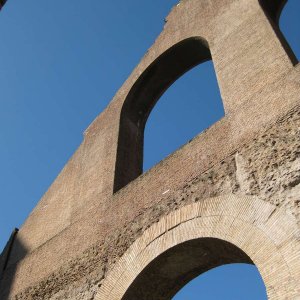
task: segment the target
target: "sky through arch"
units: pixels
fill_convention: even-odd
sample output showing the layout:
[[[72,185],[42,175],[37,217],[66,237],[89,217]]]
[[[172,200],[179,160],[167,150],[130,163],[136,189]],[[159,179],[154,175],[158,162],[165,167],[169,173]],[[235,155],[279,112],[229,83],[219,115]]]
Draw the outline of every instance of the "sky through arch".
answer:
[[[197,277],[189,283],[174,296],[172,300],[196,300],[200,299],[211,300],[218,300],[216,299],[225,300],[266,300],[267,298],[265,287],[261,277],[256,267],[252,265],[244,264],[230,264],[215,268]]]

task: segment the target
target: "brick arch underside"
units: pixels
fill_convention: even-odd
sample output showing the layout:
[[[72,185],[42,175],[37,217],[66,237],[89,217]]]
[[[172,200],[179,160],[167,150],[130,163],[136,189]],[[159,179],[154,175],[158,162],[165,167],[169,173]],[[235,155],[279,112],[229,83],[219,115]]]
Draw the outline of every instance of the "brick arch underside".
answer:
[[[294,218],[272,205],[261,200],[256,197],[227,195],[223,197],[212,198],[186,206],[169,214],[151,227],[137,240],[133,244],[118,262],[114,268],[108,275],[96,296],[96,300],[127,300],[135,298],[165,300],[169,299],[187,282],[196,276],[216,266],[236,262],[252,263],[256,265],[264,281],[269,299],[300,299],[300,288],[296,281],[299,277],[300,267],[299,255],[300,251],[299,238],[299,230]],[[157,290],[154,299],[145,293]],[[160,281],[160,292],[157,285]]]
[[[184,242],[169,249],[155,259],[141,272],[130,286],[121,300],[143,299],[152,300],[163,300],[172,299],[179,290],[192,279],[205,272],[213,268],[223,265],[233,263],[244,263],[253,264],[250,258],[241,250],[232,244],[223,240],[214,238],[201,238],[194,239]]]

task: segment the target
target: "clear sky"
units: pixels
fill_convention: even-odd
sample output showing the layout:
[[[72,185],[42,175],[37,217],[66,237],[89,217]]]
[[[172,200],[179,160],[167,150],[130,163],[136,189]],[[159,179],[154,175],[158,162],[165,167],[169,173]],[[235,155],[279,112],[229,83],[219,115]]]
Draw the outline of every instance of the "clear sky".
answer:
[[[13,228],[21,226],[25,219],[82,141],[83,132],[98,114],[102,111],[162,30],[165,17],[178,0],[116,0],[110,1],[88,0],[43,1],[33,0],[9,0],[0,14],[0,143],[0,250],[4,246]],[[149,168],[217,120],[223,116],[223,110],[212,64],[205,63],[190,71],[175,83],[165,94],[154,109],[147,124],[145,135],[145,169]],[[182,290],[183,295],[177,295],[176,300],[207,299],[265,299],[262,283],[254,266],[233,265],[216,269],[202,276],[189,284],[189,289]],[[300,58],[300,22],[298,17],[300,9],[300,0],[289,0],[281,19],[281,27],[296,54]],[[212,283],[220,280],[220,291],[212,290]],[[231,287],[230,280],[235,284],[229,291],[229,295],[225,297],[225,287]],[[241,297],[230,292],[237,292],[236,286],[241,287]],[[222,291],[222,297],[215,293]]]

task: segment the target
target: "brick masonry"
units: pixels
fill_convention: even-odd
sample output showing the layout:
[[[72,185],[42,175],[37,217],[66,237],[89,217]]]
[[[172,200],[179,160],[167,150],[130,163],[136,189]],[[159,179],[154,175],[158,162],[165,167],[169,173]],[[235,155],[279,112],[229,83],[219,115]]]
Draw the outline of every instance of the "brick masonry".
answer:
[[[180,288],[179,277],[184,282],[212,267],[226,263],[238,261],[256,264],[265,282],[269,299],[299,299],[300,256],[299,252],[300,190],[300,67],[287,50],[271,15],[281,6],[278,0],[269,15],[258,0],[182,0],[171,12],[161,34],[108,106],[86,131],[84,141],[21,228],[13,245],[9,260],[0,282],[0,299],[93,299],[104,300],[151,299],[149,295],[162,300],[168,299]],[[147,105],[139,100],[145,85],[150,89],[156,85],[162,91],[169,83],[159,86],[162,79],[175,80],[187,67],[206,59],[210,56],[213,60],[226,112],[225,117],[146,173],[139,176],[139,161],[129,160],[134,166],[125,182],[132,181],[122,188],[116,190],[116,176],[126,176],[127,165],[122,159],[122,153],[138,151],[139,147],[123,142],[142,132],[135,109],[145,113],[141,121],[145,122],[151,106],[156,100],[155,92]],[[161,289],[165,294],[155,294],[157,284],[164,282],[160,277],[154,278],[143,294],[139,294],[149,270],[158,270],[160,258],[166,256],[175,263],[164,266],[172,269],[173,278],[163,277],[165,281]],[[186,251],[201,253],[210,248],[208,263],[196,264],[182,254]],[[145,79],[155,65],[161,65],[164,73],[155,75],[149,83]],[[177,68],[168,69],[173,56],[179,55],[183,62]],[[185,59],[186,54],[195,53],[201,52],[195,61]],[[119,130],[124,123],[127,131]]]

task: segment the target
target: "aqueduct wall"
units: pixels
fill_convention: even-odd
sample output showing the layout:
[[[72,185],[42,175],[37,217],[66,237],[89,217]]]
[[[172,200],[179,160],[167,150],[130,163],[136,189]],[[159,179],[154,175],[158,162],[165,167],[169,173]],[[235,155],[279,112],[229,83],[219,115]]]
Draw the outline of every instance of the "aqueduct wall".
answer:
[[[107,107],[85,132],[84,141],[23,225],[13,242],[11,250],[0,258],[6,265],[1,275],[0,299],[134,299],[148,269],[155,268],[162,254],[175,258],[179,255],[185,262],[186,270],[181,274],[174,270],[175,279],[167,282],[164,288],[169,297],[179,288],[178,275],[185,281],[210,268],[227,262],[240,261],[256,264],[263,277],[270,299],[299,299],[300,257],[299,227],[300,213],[300,142],[299,138],[300,118],[300,67],[277,27],[276,21],[285,1],[231,0],[183,0],[170,12],[163,31]],[[141,175],[143,128],[149,113],[163,91],[181,75],[195,65],[209,59],[213,61],[226,113],[225,117],[146,173]],[[181,247],[197,250],[195,255],[201,255],[204,243],[209,248],[210,259],[194,267],[182,256]],[[166,296],[156,295],[156,299],[167,300]],[[124,271],[122,278],[118,277],[120,269]],[[148,292],[153,291],[154,286],[148,286]],[[172,67],[174,60],[179,63]]]

